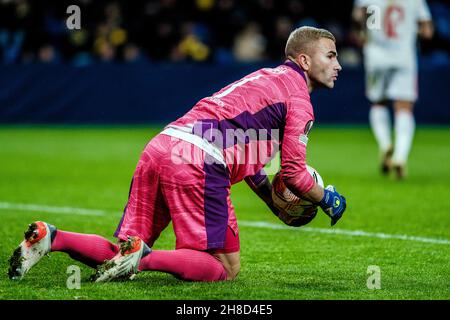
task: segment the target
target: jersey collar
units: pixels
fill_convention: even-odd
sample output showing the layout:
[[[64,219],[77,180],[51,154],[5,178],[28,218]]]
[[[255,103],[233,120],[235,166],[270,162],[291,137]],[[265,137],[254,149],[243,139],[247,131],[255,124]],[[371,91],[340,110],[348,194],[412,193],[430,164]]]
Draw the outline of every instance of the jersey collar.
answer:
[[[289,59],[285,61],[284,65],[288,66],[295,70],[296,71],[302,76],[306,83],[306,77],[304,71],[294,62]]]

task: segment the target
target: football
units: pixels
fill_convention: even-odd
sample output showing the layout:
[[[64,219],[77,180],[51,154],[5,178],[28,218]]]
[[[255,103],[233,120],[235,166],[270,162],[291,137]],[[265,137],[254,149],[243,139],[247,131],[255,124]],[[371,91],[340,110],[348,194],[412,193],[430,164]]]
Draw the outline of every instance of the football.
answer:
[[[281,178],[280,172],[278,172],[272,181],[272,197],[274,206],[278,209],[286,213],[292,217],[301,217],[299,216],[307,217],[314,216],[317,212],[317,205],[316,205],[309,201],[298,197],[287,188],[283,182]],[[310,174],[314,179],[316,183],[322,187],[324,186],[323,180],[319,173],[313,168],[307,165],[307,169]]]

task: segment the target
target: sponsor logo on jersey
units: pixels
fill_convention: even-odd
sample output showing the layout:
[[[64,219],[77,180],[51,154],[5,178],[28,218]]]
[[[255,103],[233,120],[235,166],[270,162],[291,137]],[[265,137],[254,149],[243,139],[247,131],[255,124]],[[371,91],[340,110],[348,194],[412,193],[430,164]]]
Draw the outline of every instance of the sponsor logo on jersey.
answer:
[[[282,74],[286,72],[288,70],[287,67],[283,66],[280,66],[276,68],[265,68],[265,70],[274,74]]]
[[[309,139],[307,135],[303,134],[301,134],[299,138],[299,141],[305,145],[306,146],[307,144]]]
[[[308,136],[313,126],[313,122],[314,123],[312,120],[309,120],[306,124],[305,126],[304,133],[307,137]]]
[[[300,135],[299,140],[302,143],[306,146],[308,142],[309,139],[308,136],[311,130],[313,125],[313,121],[311,120],[309,120],[306,124],[304,129],[304,133]]]

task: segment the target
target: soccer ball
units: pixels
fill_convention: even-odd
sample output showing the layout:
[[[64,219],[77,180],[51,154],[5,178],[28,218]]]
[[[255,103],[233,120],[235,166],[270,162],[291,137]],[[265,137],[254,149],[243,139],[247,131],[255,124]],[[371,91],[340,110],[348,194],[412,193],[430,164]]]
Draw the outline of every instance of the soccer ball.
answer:
[[[272,197],[274,206],[278,209],[286,213],[292,217],[306,217],[314,218],[317,212],[317,205],[307,200],[298,197],[287,188],[283,182],[279,171],[272,181]],[[318,185],[322,187],[324,186],[323,180],[319,173],[313,168],[307,165],[307,169],[310,174]]]

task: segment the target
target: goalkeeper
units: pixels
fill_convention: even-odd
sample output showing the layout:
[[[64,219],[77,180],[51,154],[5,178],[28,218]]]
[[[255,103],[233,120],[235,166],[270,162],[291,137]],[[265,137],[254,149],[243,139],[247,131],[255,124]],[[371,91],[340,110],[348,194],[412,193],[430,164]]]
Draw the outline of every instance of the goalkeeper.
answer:
[[[230,195],[231,185],[243,180],[262,198],[277,216],[287,224],[297,226],[304,224],[301,220],[287,220],[286,215],[272,206],[271,185],[262,168],[281,148],[281,174],[284,183],[293,193],[317,204],[330,216],[333,225],[340,219],[346,207],[346,201],[333,187],[323,188],[316,184],[306,169],[306,147],[314,116],[309,94],[318,87],[333,88],[341,67],[338,61],[334,36],[326,30],[309,27],[302,27],[293,31],[288,38],[285,51],[287,61],[278,67],[261,69],[227,86],[217,93],[201,100],[185,115],[170,124],[147,144],[138,163],[132,180],[128,202],[115,234],[119,241],[117,245],[98,235],[74,233],[57,229],[48,223],[39,221],[32,224],[25,234],[25,239],[14,252],[10,260],[9,277],[18,280],[46,254],[52,251],[67,252],[72,258],[98,269],[92,279],[99,282],[132,277],[139,271],[151,270],[169,273],[181,279],[193,281],[217,281],[235,279],[240,269],[240,250],[238,226]],[[151,250],[153,244],[171,220],[176,238],[176,250]],[[254,157],[256,149],[259,156],[262,149],[267,157]]]

